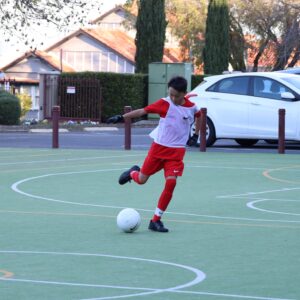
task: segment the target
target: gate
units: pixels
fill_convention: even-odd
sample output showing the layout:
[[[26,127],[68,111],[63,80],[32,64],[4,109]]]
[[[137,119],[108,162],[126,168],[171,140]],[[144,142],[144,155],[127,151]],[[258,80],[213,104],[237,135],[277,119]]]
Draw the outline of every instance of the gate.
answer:
[[[43,117],[46,119],[51,119],[52,109],[53,106],[58,105],[57,102],[57,94],[58,84],[59,78],[60,76],[58,72],[52,72],[51,74],[45,73],[40,74],[40,95],[42,102],[41,100],[43,107]]]
[[[58,81],[58,103],[57,103],[60,107],[60,119],[84,120],[88,120],[97,121],[101,122],[101,108],[102,98],[100,80],[93,78],[60,77]]]

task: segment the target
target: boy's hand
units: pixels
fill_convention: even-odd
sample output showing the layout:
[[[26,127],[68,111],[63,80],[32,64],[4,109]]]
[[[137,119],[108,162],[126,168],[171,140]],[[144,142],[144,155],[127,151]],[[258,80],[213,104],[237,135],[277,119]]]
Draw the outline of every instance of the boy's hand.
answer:
[[[199,137],[200,136],[196,134],[192,134],[194,135],[192,136],[188,139],[187,144],[189,146],[197,146],[197,142]]]
[[[109,124],[109,123],[113,123],[115,124],[119,122],[122,122],[124,119],[122,115],[117,115],[113,116],[107,119],[106,123]]]

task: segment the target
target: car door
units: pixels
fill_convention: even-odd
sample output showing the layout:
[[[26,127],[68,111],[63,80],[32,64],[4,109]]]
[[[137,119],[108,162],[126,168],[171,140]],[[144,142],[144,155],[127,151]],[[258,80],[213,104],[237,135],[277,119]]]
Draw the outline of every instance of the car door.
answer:
[[[249,104],[250,106],[249,97],[249,84],[250,80],[249,76],[238,76],[234,77],[228,77],[217,82],[206,90],[205,96],[209,115],[211,117],[216,129],[217,138],[244,137],[247,135],[249,124]]]
[[[281,93],[285,92],[289,92],[293,94],[292,90],[276,80],[270,78],[257,76],[258,77],[253,77],[253,95],[250,106],[249,120],[250,122],[250,136],[271,139],[277,139],[278,135],[278,109],[286,109],[286,118],[285,125],[286,139],[296,139],[299,125],[299,114],[300,102],[287,99],[282,99]]]

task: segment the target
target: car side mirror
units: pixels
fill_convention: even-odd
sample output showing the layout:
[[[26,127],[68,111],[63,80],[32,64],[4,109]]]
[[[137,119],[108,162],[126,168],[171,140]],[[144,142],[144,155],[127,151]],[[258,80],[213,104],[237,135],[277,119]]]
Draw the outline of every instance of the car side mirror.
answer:
[[[295,99],[295,96],[290,92],[283,92],[282,94],[281,92],[281,97],[282,99],[293,100]]]

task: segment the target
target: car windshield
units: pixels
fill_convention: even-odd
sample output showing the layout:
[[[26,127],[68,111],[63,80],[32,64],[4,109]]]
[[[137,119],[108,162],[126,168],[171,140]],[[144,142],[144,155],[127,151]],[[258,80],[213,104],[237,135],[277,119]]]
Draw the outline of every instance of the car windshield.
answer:
[[[288,77],[280,78],[283,80],[291,84],[296,87],[296,88],[300,90],[300,75],[299,77],[297,76],[293,77]]]

